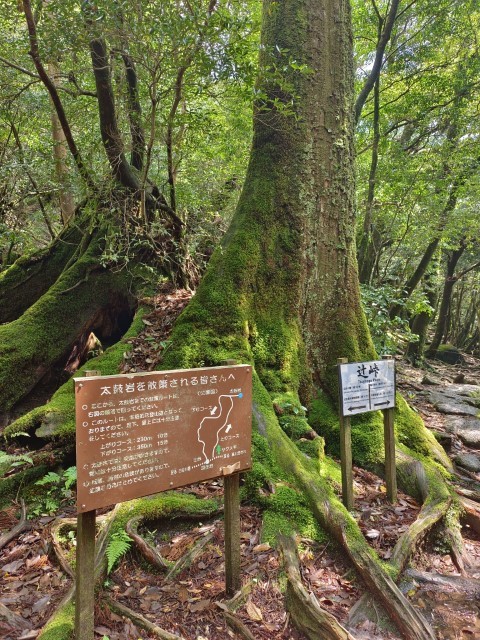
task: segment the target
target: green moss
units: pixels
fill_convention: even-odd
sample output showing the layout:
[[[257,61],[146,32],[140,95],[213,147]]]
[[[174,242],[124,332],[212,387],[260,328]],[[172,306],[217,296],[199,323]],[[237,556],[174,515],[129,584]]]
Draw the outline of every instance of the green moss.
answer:
[[[451,469],[452,465],[444,450],[432,434],[425,426],[420,416],[411,409],[401,395],[397,394],[396,400],[395,419],[395,430],[398,441],[406,446],[412,451],[422,456],[435,459],[447,469]]]
[[[38,437],[47,438],[54,438],[62,440],[71,440],[75,433],[75,411],[74,382],[70,379],[56,391],[49,403],[33,410],[15,421],[5,429],[4,434],[5,438],[13,438],[17,435],[26,432],[30,433],[36,429]],[[132,345],[127,341],[137,335],[143,328],[142,318],[147,310],[144,306],[139,308],[131,325],[121,340],[108,349],[102,354],[88,361],[75,373],[75,377],[82,377],[85,370],[99,370],[103,376],[117,374],[120,366],[124,360],[124,353],[131,351]]]
[[[19,318],[13,322],[0,326],[0,409],[8,410],[37,383],[52,364],[60,361],[67,356],[72,345],[78,338],[83,326],[86,327],[100,306],[116,305],[119,298],[133,306],[134,298],[130,291],[134,285],[132,276],[126,272],[116,273],[98,268],[101,241],[91,241],[87,252],[60,276],[54,285]]]
[[[218,502],[214,500],[202,500],[194,496],[188,494],[172,492],[166,492],[149,497],[138,499],[123,503],[119,509],[110,532],[110,536],[117,531],[123,530],[127,522],[132,518],[140,515],[147,521],[153,521],[165,518],[196,516],[202,515],[208,517],[212,515],[218,511],[220,506]]]
[[[396,436],[399,442],[405,444],[414,451],[424,456],[432,457],[448,468],[452,467],[447,456],[432,434],[426,428],[419,415],[412,410],[401,396],[397,393],[395,416],[395,428]],[[351,417],[352,439],[352,455],[355,463],[370,468],[383,462],[384,458],[383,425],[383,417],[381,412],[371,412]],[[309,421],[315,431],[325,438],[326,450],[329,455],[340,458],[339,440],[340,420],[335,407],[328,396],[320,390],[309,408]]]
[[[303,437],[306,437],[312,430],[306,419],[304,418],[293,415],[279,416],[279,423],[284,431],[291,439],[298,440]]]
[[[313,460],[317,462],[319,471],[323,463],[325,457],[324,448],[324,441],[322,437],[319,437],[313,440],[305,440],[297,441],[296,444],[300,451],[304,453]]]
[[[60,608],[55,614],[53,618],[44,628],[38,637],[38,640],[70,640],[74,637],[75,617],[75,607],[73,602],[69,602],[68,604]]]
[[[0,509],[10,504],[16,498],[21,491],[23,487],[28,487],[34,483],[46,474],[48,470],[48,466],[40,464],[36,465],[37,466],[25,469],[5,478],[0,478]]]
[[[275,544],[278,534],[282,533],[286,535],[290,535],[295,532],[303,536],[319,541],[325,541],[325,533],[319,526],[306,502],[301,494],[292,487],[280,485],[277,485],[275,493],[269,498],[268,503],[263,515],[262,540],[271,544]]]

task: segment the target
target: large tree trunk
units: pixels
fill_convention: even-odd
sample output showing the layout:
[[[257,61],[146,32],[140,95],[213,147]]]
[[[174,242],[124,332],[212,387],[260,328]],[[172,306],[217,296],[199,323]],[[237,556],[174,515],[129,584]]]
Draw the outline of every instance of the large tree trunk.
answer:
[[[280,428],[271,406],[287,397],[294,403],[299,394],[305,404],[315,399],[320,387],[333,396],[337,385],[336,360],[340,355],[353,360],[371,359],[375,354],[360,305],[353,236],[354,220],[352,129],[352,50],[349,2],[342,0],[292,0],[280,3],[268,0],[264,3],[263,42],[261,57],[261,76],[265,100],[256,106],[253,146],[245,183],[234,219],[221,248],[213,256],[197,294],[177,322],[163,366],[169,368],[218,364],[227,357],[255,364],[254,417],[256,428],[290,478],[294,480],[320,522],[344,548],[372,591],[382,602],[406,638],[432,638],[432,632],[374,560],[354,522]],[[285,84],[275,84],[268,76],[267,69],[287,67],[284,52],[301,64],[309,65],[310,73],[288,72]],[[409,424],[412,447],[422,439],[425,453],[432,442],[419,424]],[[330,407],[322,418],[329,421],[336,418]],[[288,113],[293,102],[296,114]]]

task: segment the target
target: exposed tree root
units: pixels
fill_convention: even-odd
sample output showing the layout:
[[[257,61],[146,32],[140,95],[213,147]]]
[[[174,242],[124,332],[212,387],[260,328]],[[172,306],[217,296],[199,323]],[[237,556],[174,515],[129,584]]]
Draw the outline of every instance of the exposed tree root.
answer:
[[[462,593],[471,598],[480,599],[480,580],[470,579],[453,575],[443,575],[432,573],[427,573],[418,571],[411,569],[407,569],[405,575],[412,579],[416,582],[420,584],[428,585],[429,590],[438,591],[443,593],[450,592]]]
[[[462,520],[468,525],[477,533],[480,534],[480,505],[476,502],[466,497],[461,497],[460,500],[462,506],[464,510],[464,512],[462,516]]]
[[[51,529],[52,547],[59,565],[66,575],[74,579],[74,572],[63,552],[62,546],[59,537],[62,530],[67,527],[70,529],[76,529],[77,523],[77,519],[59,519],[52,525]]]
[[[397,463],[397,474],[401,484],[405,485],[408,492],[418,497],[423,503],[417,518],[399,538],[393,550],[390,562],[395,569],[395,574],[398,578],[406,566],[411,555],[419,546],[428,533],[447,513],[452,503],[452,497],[445,484],[437,474],[429,475],[421,462],[411,458],[398,449],[396,453]],[[370,594],[364,594],[352,609],[349,616],[349,623],[352,627],[356,627],[362,619],[372,619],[372,613],[377,622],[385,617],[377,610]]]
[[[24,630],[30,627],[28,622],[21,616],[11,611],[2,603],[0,603],[0,620],[4,621],[11,627],[18,630]]]
[[[128,309],[132,313],[136,303],[135,296],[128,290],[133,278],[124,274],[118,274],[103,268],[86,282],[64,295],[58,295],[80,282],[94,269],[98,269],[98,257],[100,250],[100,240],[91,243],[86,253],[61,275],[52,287],[15,321],[0,326],[0,408],[7,411],[28,394],[50,369],[54,364],[65,363],[74,344],[85,332],[95,331],[95,322],[101,317],[104,310]]]
[[[422,508],[417,518],[397,541],[392,553],[391,562],[395,567],[397,575],[401,573],[406,565],[413,550],[417,548],[430,529],[444,517],[450,507],[452,500],[450,493],[439,477],[435,477],[434,482],[430,482],[422,463],[406,456],[403,452],[397,450],[397,466],[400,478],[405,477],[408,484],[407,489],[409,493],[419,496],[422,502]]]
[[[6,546],[10,541],[15,539],[20,533],[26,529],[30,528],[30,524],[27,519],[27,513],[25,503],[23,499],[21,501],[21,516],[19,522],[9,531],[0,536],[0,549]]]
[[[46,248],[24,257],[19,258],[13,265],[0,274],[0,324],[10,322],[16,319],[42,296],[61,274],[63,269],[74,253],[82,235],[81,231],[75,224],[71,224]]]
[[[343,548],[355,568],[373,595],[383,605],[389,616],[406,640],[433,640],[435,636],[433,631],[422,616],[403,595],[389,575],[385,572],[361,533],[356,522],[313,472],[307,469],[304,461],[293,444],[281,430],[276,419],[267,421],[267,414],[273,414],[268,396],[260,407],[254,404],[254,415],[261,430],[265,431],[277,459],[288,473],[293,477],[309,502],[314,514],[321,525]],[[264,391],[257,386],[257,398],[263,396]]]
[[[320,607],[319,603],[313,594],[307,592],[302,582],[299,567],[299,562],[294,539],[281,536],[279,541],[288,580],[286,595],[286,607],[295,626],[311,640],[316,640],[320,637],[324,640],[354,640],[353,636],[339,624],[335,617]]]
[[[211,501],[199,501],[190,497],[162,494],[161,495],[119,504],[114,509],[103,516],[97,517],[97,532],[95,548],[94,584],[96,589],[100,588],[106,576],[106,559],[105,554],[111,533],[114,528],[125,527],[126,523],[135,520],[157,520],[162,517],[175,515],[190,518],[211,516],[218,511],[218,506]],[[68,640],[73,636],[75,608],[73,604],[75,593],[75,584],[73,584],[57,609],[43,629],[39,637],[43,640]],[[142,627],[157,637],[168,640],[183,640],[180,636],[176,636],[157,627],[141,616],[125,607],[120,614],[130,618],[138,626]],[[52,528],[52,537],[55,541],[54,545],[55,552],[59,551],[60,561],[63,569],[69,576],[73,576],[74,572],[60,548],[58,537],[59,532],[66,526],[73,529],[78,525],[76,519],[64,519],[58,521]],[[124,607],[116,602],[115,606]],[[148,629],[144,624],[151,625]]]
[[[224,603],[229,611],[234,613],[241,607],[245,604],[252,589],[252,581],[250,580],[242,585],[241,589],[229,600],[225,601]]]
[[[204,547],[213,539],[213,532],[209,532],[198,539],[186,553],[171,567],[166,576],[166,580],[171,580],[183,570],[191,565],[197,557],[199,557],[203,551]]]
[[[127,533],[134,543],[137,549],[147,562],[161,571],[167,571],[172,565],[150,544],[138,533],[138,527],[144,520],[144,516],[137,516],[128,521],[125,527]]]
[[[171,633],[151,623],[147,618],[109,597],[105,597],[105,601],[113,612],[129,619],[138,627],[142,628],[152,635],[161,640],[183,640],[182,636],[180,636]]]
[[[236,634],[245,640],[255,640],[255,638],[250,631],[246,625],[236,616],[230,612],[224,610],[224,616],[226,623],[231,630]]]

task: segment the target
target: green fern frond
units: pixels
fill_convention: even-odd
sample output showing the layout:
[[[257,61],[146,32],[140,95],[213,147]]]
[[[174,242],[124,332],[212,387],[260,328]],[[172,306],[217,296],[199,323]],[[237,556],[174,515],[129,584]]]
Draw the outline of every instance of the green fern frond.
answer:
[[[107,576],[110,572],[115,564],[130,548],[132,540],[124,530],[121,530],[113,533],[106,549],[107,565]]]

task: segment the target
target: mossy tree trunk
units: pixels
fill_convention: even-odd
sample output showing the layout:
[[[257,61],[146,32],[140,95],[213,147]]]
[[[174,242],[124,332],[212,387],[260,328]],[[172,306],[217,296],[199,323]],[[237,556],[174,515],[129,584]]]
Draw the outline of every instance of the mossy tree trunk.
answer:
[[[178,320],[162,367],[169,368],[217,365],[226,358],[255,363],[254,424],[280,466],[304,496],[317,520],[343,547],[373,593],[381,600],[405,638],[433,638],[431,630],[405,599],[372,555],[354,522],[312,466],[282,431],[272,409],[283,401],[315,405],[317,395],[335,400],[337,383],[336,361],[341,355],[352,361],[372,359],[375,355],[360,303],[354,241],[354,223],[352,41],[348,0],[290,0],[281,3],[265,0],[260,68],[251,157],[242,194],[230,228],[220,248],[214,254],[196,295]],[[404,437],[427,453],[433,439],[425,435],[422,424],[407,427]],[[373,460],[378,452],[369,450],[366,442],[364,456]],[[370,433],[372,425],[364,424],[363,430]],[[329,418],[339,422],[331,408]]]
[[[256,102],[253,145],[245,184],[234,219],[221,248],[214,254],[208,271],[194,301],[177,326],[177,338],[172,342],[181,345],[191,365],[220,359],[227,343],[221,338],[228,336],[233,348],[244,356],[251,350],[260,376],[266,387],[273,391],[296,389],[308,399],[314,385],[334,390],[337,371],[332,367],[340,355],[350,359],[371,358],[374,353],[360,304],[354,242],[354,209],[352,89],[353,74],[349,3],[345,1],[318,2],[301,0],[278,3],[267,0],[265,4],[259,92],[262,98]],[[192,323],[204,337],[211,336],[220,349],[206,349],[197,332],[190,333]],[[287,68],[280,79],[277,69]]]

